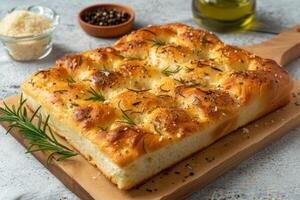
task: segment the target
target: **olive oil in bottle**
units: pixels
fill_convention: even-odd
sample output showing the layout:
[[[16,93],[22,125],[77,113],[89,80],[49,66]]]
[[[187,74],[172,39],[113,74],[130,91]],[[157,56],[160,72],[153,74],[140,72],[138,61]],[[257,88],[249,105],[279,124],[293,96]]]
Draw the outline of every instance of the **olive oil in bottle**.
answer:
[[[192,9],[194,18],[197,23],[204,26],[209,29],[222,32],[227,31],[238,29],[245,27],[250,24],[254,17],[255,9],[255,0],[192,0]]]

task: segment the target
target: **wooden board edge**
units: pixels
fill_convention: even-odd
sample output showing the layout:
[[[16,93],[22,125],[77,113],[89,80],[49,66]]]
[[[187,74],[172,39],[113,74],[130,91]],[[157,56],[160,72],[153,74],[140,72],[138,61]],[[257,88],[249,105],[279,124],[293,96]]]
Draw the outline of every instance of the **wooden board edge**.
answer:
[[[287,134],[287,132],[295,128],[300,125],[300,113],[298,113],[293,119],[286,123],[274,132],[274,134],[268,136],[254,145],[246,148],[226,160],[221,164],[216,167],[208,173],[203,176],[203,180],[207,181],[198,180],[199,183],[191,182],[182,187],[175,192],[170,195],[164,197],[159,200],[173,200],[184,199],[190,196],[195,192],[198,191],[227,172],[235,167],[239,164],[265,148],[273,142],[275,142],[279,139]]]
[[[30,154],[33,156],[47,169],[67,188],[74,193],[78,197],[81,199],[86,200],[94,200],[94,198],[77,182],[67,173],[58,165],[57,166],[56,161],[50,162],[52,163],[47,164],[45,159],[46,155],[44,153],[40,152],[34,152]],[[24,138],[14,130],[11,130],[9,133],[12,137],[16,139],[19,144],[20,144],[26,149],[28,145]],[[0,122],[0,124],[6,131],[7,129],[7,123]],[[55,137],[61,137],[56,134]],[[0,101],[1,105],[2,101]]]

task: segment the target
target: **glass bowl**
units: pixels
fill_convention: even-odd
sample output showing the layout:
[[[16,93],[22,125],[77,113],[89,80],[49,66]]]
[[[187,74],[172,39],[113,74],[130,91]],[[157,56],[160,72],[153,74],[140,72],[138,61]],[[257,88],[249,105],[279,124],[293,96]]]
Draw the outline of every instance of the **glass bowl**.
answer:
[[[7,14],[12,12],[16,10],[25,10],[39,14],[47,17],[52,22],[52,26],[48,29],[38,34],[26,36],[16,37],[6,36],[0,34],[0,40],[9,55],[13,59],[17,61],[25,61],[38,60],[43,58],[47,56],[51,52],[53,44],[52,41],[52,35],[54,31],[59,23],[59,16],[51,9],[46,7],[40,6],[31,6],[27,8],[16,7],[12,9],[3,15],[1,19]]]

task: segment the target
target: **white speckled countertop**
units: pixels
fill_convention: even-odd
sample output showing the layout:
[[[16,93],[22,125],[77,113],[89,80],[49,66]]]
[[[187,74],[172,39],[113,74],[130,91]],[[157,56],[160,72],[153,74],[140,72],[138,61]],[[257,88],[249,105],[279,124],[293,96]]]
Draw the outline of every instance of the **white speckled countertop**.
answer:
[[[205,199],[260,199],[264,200],[271,199],[300,199],[300,127],[291,131],[282,138],[226,173],[206,187],[190,196],[188,200]],[[61,23],[55,35],[53,52],[46,58],[40,61],[21,63],[12,61],[5,53],[1,46],[0,51],[0,95],[1,99],[19,92],[19,85],[27,76],[41,68],[49,67],[58,58],[67,53],[78,52],[112,44],[114,40],[107,40],[90,37],[83,32],[79,27],[76,20],[76,14],[83,7],[90,4],[105,2],[103,1],[74,0],[70,1],[54,0],[49,1],[43,0],[0,0],[0,13],[21,4],[25,6],[40,5],[51,7],[61,15]],[[0,126],[0,200],[53,200],[57,199],[74,200],[79,199],[66,188],[45,168],[29,154],[24,154],[25,149],[20,145],[9,135],[5,135],[5,130]],[[151,24],[159,24],[171,22],[180,22],[196,26],[191,17],[191,0],[112,0],[108,2],[118,2],[132,7],[136,12],[136,28]],[[258,4],[257,12],[259,20],[273,26],[281,26],[290,27],[300,23],[300,0],[257,0]],[[237,45],[258,43],[272,37],[274,35],[250,32],[252,33],[218,34],[225,43]],[[300,79],[300,59],[286,67],[295,79]]]

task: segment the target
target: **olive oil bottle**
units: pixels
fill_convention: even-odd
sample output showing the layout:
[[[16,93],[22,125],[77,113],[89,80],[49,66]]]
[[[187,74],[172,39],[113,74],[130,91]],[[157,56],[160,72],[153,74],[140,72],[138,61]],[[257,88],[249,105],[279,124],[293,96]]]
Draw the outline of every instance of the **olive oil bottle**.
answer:
[[[221,32],[233,30],[243,28],[250,24],[254,17],[255,11],[255,4],[256,4],[255,0],[192,0],[192,9],[194,18],[197,23],[204,26],[209,29],[216,31],[221,31]]]

